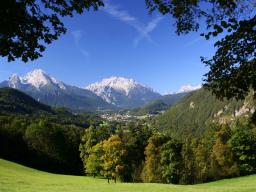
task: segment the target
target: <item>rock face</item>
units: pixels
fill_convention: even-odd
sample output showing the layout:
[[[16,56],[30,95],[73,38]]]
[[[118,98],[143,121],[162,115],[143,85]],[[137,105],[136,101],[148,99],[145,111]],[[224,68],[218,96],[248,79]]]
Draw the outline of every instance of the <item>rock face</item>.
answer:
[[[24,76],[20,77],[17,75],[13,75],[6,81],[0,82],[0,87],[7,87],[14,88],[26,93],[31,96],[38,101],[50,105],[54,107],[66,107],[75,110],[91,110],[113,108],[113,107],[95,94],[91,91],[76,87],[65,84],[48,75],[40,69],[36,69],[28,73]]]
[[[155,92],[150,88],[146,86],[140,84],[132,79],[128,79],[123,77],[112,77],[104,79],[102,81],[94,83],[86,87],[86,89],[92,91],[103,99],[110,104],[114,105],[120,108],[135,108],[140,107],[150,102],[151,101],[161,98],[160,94]]]

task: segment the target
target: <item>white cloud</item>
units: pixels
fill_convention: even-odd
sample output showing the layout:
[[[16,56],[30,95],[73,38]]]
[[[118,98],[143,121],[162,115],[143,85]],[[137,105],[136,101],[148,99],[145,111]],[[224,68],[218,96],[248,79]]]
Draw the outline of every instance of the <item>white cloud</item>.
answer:
[[[199,89],[203,86],[201,84],[197,85],[185,84],[187,85],[184,85],[179,89],[177,93],[182,93],[194,91]]]
[[[136,47],[142,39],[146,39],[149,42],[153,44],[156,44],[152,39],[150,35],[151,32],[157,27],[159,23],[159,22],[164,18],[159,16],[153,19],[147,24],[146,25],[140,22],[137,18],[132,15],[127,11],[123,9],[122,9],[116,5],[110,4],[108,0],[105,4],[104,8],[101,9],[108,14],[116,19],[117,19],[134,28],[139,34],[139,36],[135,38],[133,42]]]
[[[75,44],[78,45],[81,38],[83,34],[83,31],[81,30],[73,30],[71,33],[73,37]]]
[[[123,10],[121,10],[118,6],[110,4],[111,3],[106,2],[104,8],[102,10],[104,11],[115,18],[121,21],[129,23],[129,22],[133,22],[136,21],[136,18],[130,15],[127,11]]]
[[[139,42],[140,41],[144,38],[145,38],[152,43],[155,44],[155,43],[151,38],[149,34],[157,27],[159,23],[163,18],[164,17],[156,17],[156,18],[150,21],[146,26],[146,27],[141,30],[140,31],[140,35],[136,38],[134,40],[134,45],[137,46]]]

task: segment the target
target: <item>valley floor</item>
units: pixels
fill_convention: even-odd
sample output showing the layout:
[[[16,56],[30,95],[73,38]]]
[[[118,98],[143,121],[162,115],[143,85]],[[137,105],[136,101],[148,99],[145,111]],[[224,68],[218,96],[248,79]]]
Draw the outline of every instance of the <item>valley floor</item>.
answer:
[[[210,183],[190,186],[192,185],[183,186],[181,185],[157,184],[152,184],[112,183],[108,184],[106,180],[102,179],[96,179],[89,177],[76,176],[60,175],[43,172],[33,169],[25,167],[15,163],[0,159],[0,192],[109,192],[159,192],[157,191],[166,192],[256,192],[256,175],[249,176],[232,179],[228,179]]]

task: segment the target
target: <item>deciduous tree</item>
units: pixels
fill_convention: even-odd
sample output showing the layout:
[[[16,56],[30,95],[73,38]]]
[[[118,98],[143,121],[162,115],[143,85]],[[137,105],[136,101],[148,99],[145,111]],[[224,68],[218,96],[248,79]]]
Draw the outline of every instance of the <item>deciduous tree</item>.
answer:
[[[103,141],[103,145],[102,143],[104,153],[102,157],[103,162],[102,166],[103,170],[103,175],[108,178],[108,182],[111,176],[112,177],[116,183],[116,180],[120,175],[123,171],[124,168],[123,159],[124,158],[126,154],[126,150],[124,145],[122,142],[121,138],[117,135],[113,135],[108,139]]]
[[[179,183],[180,177],[181,179],[182,163],[182,155],[181,157],[182,144],[177,141],[173,139],[171,139],[161,147],[161,161],[160,159],[161,167],[161,172],[163,180],[166,183],[172,183],[176,184]]]
[[[18,58],[21,58],[25,62],[36,59],[42,56],[42,52],[45,50],[45,46],[58,38],[62,34],[66,32],[66,28],[61,20],[62,17],[68,16],[72,17],[76,14],[80,14],[84,12],[84,10],[88,10],[92,8],[96,10],[103,5],[102,0],[75,0],[73,1],[65,0],[3,0],[0,3],[0,56],[8,58],[8,61],[13,61]]]
[[[256,27],[256,17],[255,13],[256,3],[254,0],[237,0],[235,1],[225,0],[145,0],[150,11],[158,10],[162,14],[170,14],[174,19],[177,34],[186,34],[192,31],[205,31],[202,35],[207,39],[221,35],[223,36],[214,45],[217,51],[211,59],[202,58],[202,62],[206,64],[211,70],[205,75],[205,86],[210,89],[220,98],[230,98],[234,97],[239,98],[243,98],[247,95],[250,88],[256,89]]]
[[[100,171],[102,170],[102,165],[103,163],[102,158],[103,154],[103,150],[102,141],[91,148],[88,153],[88,158],[86,160],[85,167],[85,171],[86,173],[94,176],[95,177],[96,175],[100,175]]]
[[[158,134],[154,134],[156,135],[151,136],[148,141],[148,144],[145,149],[145,162],[142,174],[142,180],[145,182],[151,182],[158,183],[163,181],[161,165],[161,148],[163,144],[167,142],[170,138],[164,135]]]

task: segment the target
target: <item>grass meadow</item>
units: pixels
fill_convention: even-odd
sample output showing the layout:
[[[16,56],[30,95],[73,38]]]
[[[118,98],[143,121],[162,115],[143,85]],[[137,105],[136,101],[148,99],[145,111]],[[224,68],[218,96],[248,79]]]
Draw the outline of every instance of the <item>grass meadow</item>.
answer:
[[[105,179],[91,178],[93,177],[63,175],[53,174],[36,170],[14,163],[1,159],[0,160],[0,192],[256,192],[256,175],[231,179],[227,179],[215,182],[197,185],[186,185],[156,184],[130,183],[110,183],[109,185]]]

